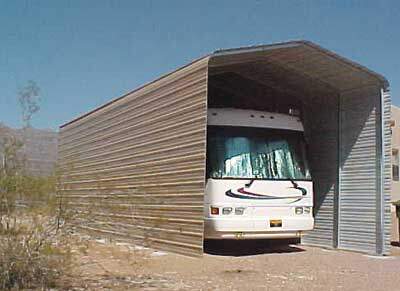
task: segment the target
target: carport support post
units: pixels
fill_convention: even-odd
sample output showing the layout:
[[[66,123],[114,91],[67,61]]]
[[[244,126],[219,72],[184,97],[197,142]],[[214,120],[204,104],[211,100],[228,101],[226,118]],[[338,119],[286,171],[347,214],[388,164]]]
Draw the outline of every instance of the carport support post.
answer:
[[[377,167],[376,166],[377,173],[377,179],[376,184],[377,188],[376,195],[376,255],[383,255],[384,249],[384,212],[385,208],[384,189],[384,177],[385,169],[384,164],[385,160],[384,153],[385,153],[384,148],[385,144],[384,137],[385,130],[384,117],[385,112],[384,111],[385,108],[384,103],[384,94],[383,89],[380,89],[379,96],[379,101],[377,105],[377,110],[376,112],[377,116],[376,131],[377,129],[376,142],[376,155]]]
[[[337,156],[337,170],[336,183],[334,191],[333,220],[334,218],[333,231],[333,236],[332,240],[333,244],[333,248],[338,248],[339,244],[339,213],[340,209],[339,204],[340,186],[341,168],[342,170],[341,161],[341,118],[342,120],[341,111],[341,98],[342,98],[341,94],[338,94],[337,99]]]

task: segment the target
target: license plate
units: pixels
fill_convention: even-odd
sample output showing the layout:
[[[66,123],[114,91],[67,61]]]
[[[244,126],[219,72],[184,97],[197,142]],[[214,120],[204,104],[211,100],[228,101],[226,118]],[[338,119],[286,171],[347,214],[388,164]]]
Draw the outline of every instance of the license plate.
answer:
[[[235,236],[236,239],[243,239],[244,238],[244,234],[240,232],[238,233],[236,233]]]
[[[270,227],[282,227],[282,220],[270,220]]]

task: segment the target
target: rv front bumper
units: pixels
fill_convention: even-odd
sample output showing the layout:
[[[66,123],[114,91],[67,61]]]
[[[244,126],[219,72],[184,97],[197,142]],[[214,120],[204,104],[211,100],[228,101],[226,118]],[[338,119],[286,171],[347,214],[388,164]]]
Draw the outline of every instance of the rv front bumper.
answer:
[[[252,219],[250,218],[245,219],[243,218],[239,219],[211,218],[205,218],[204,225],[204,231],[205,239],[264,239],[297,238],[301,237],[302,232],[312,230],[314,226],[314,219],[310,216],[308,217],[283,217],[281,220],[283,225],[275,227],[271,226],[270,220],[265,218]]]

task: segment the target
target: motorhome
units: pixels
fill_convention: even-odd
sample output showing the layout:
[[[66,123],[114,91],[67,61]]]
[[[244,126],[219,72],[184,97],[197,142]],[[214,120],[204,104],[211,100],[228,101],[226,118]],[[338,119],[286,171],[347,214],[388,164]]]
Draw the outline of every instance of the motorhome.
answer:
[[[208,112],[207,141],[207,164],[204,214],[205,218],[205,239],[246,239],[269,238],[286,238],[299,237],[302,232],[313,229],[313,190],[312,181],[308,165],[303,125],[299,117],[292,114],[271,113],[261,111],[221,108],[216,109],[210,108]]]

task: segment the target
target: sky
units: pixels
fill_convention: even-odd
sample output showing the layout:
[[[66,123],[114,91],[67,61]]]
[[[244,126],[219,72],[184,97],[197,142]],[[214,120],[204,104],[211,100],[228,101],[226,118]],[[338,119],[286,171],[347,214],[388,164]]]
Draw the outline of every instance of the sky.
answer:
[[[128,1],[84,0],[44,1],[0,0],[0,122],[15,127],[21,127],[21,115],[16,93],[32,79],[41,89],[41,110],[33,117],[32,125],[36,127],[57,129],[60,125],[102,104],[216,49],[236,47],[304,39],[309,40],[382,74],[390,81],[393,104],[400,105],[400,1],[233,1],[188,1],[149,1]]]

